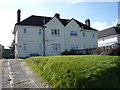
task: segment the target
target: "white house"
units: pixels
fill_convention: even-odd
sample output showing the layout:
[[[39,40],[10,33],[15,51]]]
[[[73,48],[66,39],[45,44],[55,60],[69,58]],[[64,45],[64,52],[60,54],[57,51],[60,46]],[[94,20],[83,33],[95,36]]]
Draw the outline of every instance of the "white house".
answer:
[[[111,46],[115,46],[119,44],[120,44],[120,24],[118,24],[114,27],[111,27],[106,29],[99,32],[98,33],[98,47]]]
[[[96,48],[98,47],[97,36],[97,30],[94,29],[90,27],[90,20],[88,19],[86,20],[86,24],[84,24],[72,18],[73,19],[61,19],[59,14],[57,13],[53,16],[55,17],[37,16],[33,15],[22,21],[20,21],[20,10],[18,10],[18,21],[15,25],[14,31],[15,43],[15,56],[18,57],[29,57],[33,55],[47,56],[54,55],[61,55],[61,52],[65,52],[63,51],[68,50],[75,49],[75,50],[91,48]]]

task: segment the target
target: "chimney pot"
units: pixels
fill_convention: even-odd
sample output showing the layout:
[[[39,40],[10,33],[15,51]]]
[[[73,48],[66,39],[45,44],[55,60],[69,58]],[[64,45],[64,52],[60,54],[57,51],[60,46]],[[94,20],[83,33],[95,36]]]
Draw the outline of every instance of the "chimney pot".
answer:
[[[22,10],[18,9],[17,14],[17,23],[19,23],[21,18],[21,11]]]
[[[90,27],[90,19],[86,19],[85,24]]]
[[[60,19],[60,15],[61,14],[57,13],[55,15],[56,18]]]

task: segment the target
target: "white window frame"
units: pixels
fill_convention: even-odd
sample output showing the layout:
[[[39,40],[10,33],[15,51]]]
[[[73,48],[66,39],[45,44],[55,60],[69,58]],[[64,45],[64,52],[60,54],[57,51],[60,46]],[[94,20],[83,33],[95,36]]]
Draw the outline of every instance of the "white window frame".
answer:
[[[51,35],[60,35],[60,30],[56,29],[52,29],[51,31]]]
[[[78,36],[78,35],[77,31],[70,31],[70,36]]]
[[[60,44],[52,44],[52,51],[56,51],[59,52],[61,47]]]

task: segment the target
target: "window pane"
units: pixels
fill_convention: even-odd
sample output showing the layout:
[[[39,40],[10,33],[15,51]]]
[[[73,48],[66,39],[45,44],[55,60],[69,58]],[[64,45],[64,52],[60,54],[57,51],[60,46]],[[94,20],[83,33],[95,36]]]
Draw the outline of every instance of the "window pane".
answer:
[[[39,50],[42,50],[42,44],[39,44]]]
[[[83,32],[83,37],[85,37],[85,32]]]
[[[52,47],[53,51],[60,51],[60,44],[52,44]]]
[[[54,30],[54,34],[57,34],[57,30]]]
[[[94,33],[92,37],[95,38],[95,34]]]
[[[39,35],[43,34],[42,33],[41,29],[39,29]]]
[[[54,34],[54,30],[53,31],[52,29],[51,34]]]
[[[23,49],[25,51],[27,51],[27,44],[24,44]]]
[[[71,31],[70,34],[72,36],[77,36],[77,31]]]
[[[58,30],[58,35],[60,35],[60,30]]]
[[[60,35],[60,30],[54,29],[55,30],[51,30],[51,34],[54,35]]]
[[[72,50],[77,50],[78,48],[78,44],[72,44],[71,47]]]
[[[24,33],[27,33],[27,29],[25,27],[24,29]]]

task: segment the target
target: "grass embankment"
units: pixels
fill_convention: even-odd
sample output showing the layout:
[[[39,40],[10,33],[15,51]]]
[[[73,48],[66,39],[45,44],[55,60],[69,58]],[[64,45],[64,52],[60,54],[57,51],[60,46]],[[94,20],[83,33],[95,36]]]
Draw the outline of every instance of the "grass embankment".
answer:
[[[29,58],[25,60],[28,65],[36,72],[41,76],[42,76],[44,80],[54,87],[61,88],[101,88],[120,88],[120,56],[105,56],[89,55],[86,55],[82,56],[57,56],[39,57],[35,57]]]

